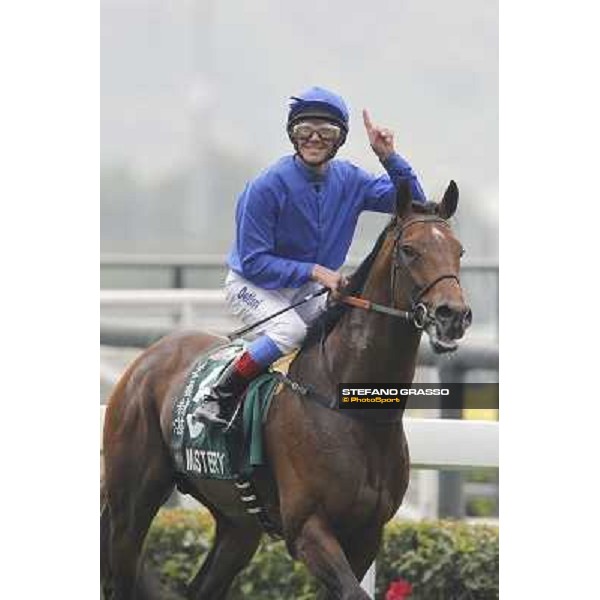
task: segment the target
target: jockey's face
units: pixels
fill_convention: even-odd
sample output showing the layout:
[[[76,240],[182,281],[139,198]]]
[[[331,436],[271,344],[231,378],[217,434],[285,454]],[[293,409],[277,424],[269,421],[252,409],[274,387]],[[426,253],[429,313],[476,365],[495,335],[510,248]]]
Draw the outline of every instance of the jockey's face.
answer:
[[[337,143],[341,135],[341,129],[337,126],[324,120],[318,119],[309,119],[296,124],[292,130],[292,136],[297,145],[297,150],[304,162],[310,165],[319,165],[329,156]]]

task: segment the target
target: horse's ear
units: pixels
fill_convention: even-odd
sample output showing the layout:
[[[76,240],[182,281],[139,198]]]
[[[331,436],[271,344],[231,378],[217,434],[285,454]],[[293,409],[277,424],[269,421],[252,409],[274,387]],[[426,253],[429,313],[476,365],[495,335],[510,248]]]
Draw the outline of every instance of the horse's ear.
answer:
[[[437,209],[438,215],[444,219],[449,219],[455,212],[458,204],[459,192],[457,185],[454,180],[451,180],[445,192],[442,200]]]
[[[400,218],[406,217],[412,208],[412,197],[409,182],[403,180],[396,187],[396,215]]]

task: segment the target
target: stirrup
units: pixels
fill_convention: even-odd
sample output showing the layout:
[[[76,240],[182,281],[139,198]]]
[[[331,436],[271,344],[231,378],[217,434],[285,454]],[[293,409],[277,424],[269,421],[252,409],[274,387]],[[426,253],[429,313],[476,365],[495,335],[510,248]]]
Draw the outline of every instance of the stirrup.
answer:
[[[192,414],[192,420],[195,422],[200,422],[217,424],[223,427],[226,427],[230,425],[229,421],[221,418],[216,414],[211,411],[207,410],[204,404],[202,404],[196,408]]]
[[[230,430],[231,430],[238,414],[240,411],[242,404],[242,402],[238,400],[237,405],[234,410],[232,415],[227,422],[227,420],[224,421],[228,424],[225,427],[223,432],[226,433]]]

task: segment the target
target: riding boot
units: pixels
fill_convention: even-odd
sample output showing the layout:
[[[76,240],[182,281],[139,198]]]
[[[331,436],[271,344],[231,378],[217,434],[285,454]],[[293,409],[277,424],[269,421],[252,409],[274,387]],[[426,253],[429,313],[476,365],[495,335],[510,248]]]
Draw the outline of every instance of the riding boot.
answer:
[[[226,426],[233,415],[237,406],[237,402],[251,381],[266,369],[254,360],[247,350],[228,366],[217,383],[203,400],[193,414],[193,419],[197,421],[211,422]],[[217,402],[220,410],[217,415],[206,408],[206,403]]]

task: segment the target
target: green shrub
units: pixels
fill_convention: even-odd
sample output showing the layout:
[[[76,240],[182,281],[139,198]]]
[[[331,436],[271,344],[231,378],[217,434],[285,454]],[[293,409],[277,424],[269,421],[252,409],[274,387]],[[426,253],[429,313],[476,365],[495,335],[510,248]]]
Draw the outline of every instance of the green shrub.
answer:
[[[499,597],[498,585],[499,551],[497,527],[449,521],[435,521],[415,523],[396,522],[387,525],[377,564],[376,598],[383,598],[388,582],[400,576],[414,585],[411,599],[418,600],[491,600]]]
[[[195,573],[211,546],[214,533],[214,521],[208,512],[177,509],[161,509],[150,528],[146,541],[146,557],[150,564],[157,570],[161,580],[166,586],[180,593],[184,593],[187,583]]]
[[[394,522],[386,526],[382,548],[377,559],[376,598],[383,599],[390,582],[401,577],[414,584],[411,600],[489,600],[498,598],[498,531],[493,527],[452,522],[435,521],[431,522]],[[214,533],[214,526],[211,518],[206,512],[177,509],[162,509],[154,522],[147,537],[146,554],[149,561],[159,573],[163,584],[182,594],[187,582],[195,572],[209,549]],[[265,535],[257,553],[240,577],[236,578],[230,594],[231,600],[280,600],[284,599],[313,600],[319,587],[302,563],[291,561],[283,542],[272,542]]]
[[[472,517],[490,517],[497,513],[496,499],[487,497],[474,496],[467,500],[465,510],[467,516]]]

